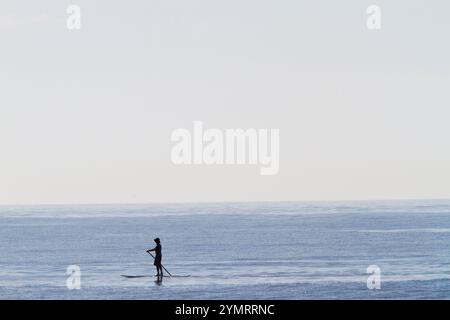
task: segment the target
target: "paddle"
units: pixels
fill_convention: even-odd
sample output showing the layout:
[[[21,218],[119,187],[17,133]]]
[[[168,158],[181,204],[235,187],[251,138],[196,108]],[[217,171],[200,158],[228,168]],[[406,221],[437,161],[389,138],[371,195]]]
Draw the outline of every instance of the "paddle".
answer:
[[[168,273],[171,278],[172,276],[168,270],[161,264],[162,268]],[[145,251],[151,255],[154,260],[155,258],[149,251]]]

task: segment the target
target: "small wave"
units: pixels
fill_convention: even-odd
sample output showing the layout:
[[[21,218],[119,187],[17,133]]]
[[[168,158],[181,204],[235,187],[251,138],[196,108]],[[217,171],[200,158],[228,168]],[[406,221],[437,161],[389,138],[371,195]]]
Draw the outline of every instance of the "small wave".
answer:
[[[376,229],[354,230],[343,230],[346,232],[370,233],[450,233],[450,228],[412,228],[408,229]]]

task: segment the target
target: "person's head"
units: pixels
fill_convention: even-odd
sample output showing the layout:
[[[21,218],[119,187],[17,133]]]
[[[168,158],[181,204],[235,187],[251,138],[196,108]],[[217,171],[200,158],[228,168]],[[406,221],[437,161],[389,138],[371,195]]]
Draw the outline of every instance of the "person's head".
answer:
[[[160,239],[158,238],[156,238],[154,239],[155,243],[159,244],[160,243]]]

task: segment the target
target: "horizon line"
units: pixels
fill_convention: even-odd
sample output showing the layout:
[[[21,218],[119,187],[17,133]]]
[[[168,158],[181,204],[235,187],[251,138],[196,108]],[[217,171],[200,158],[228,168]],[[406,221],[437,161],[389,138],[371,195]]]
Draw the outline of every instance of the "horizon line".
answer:
[[[24,203],[20,204],[14,203],[6,203],[4,204],[0,203],[0,207],[17,206],[76,206],[111,206],[115,205],[119,206],[130,205],[182,205],[227,204],[241,204],[264,203],[326,203],[359,202],[376,202],[411,201],[450,201],[450,197],[438,197],[436,198],[393,198],[361,199],[318,200],[256,200],[234,201],[186,201],[164,202],[92,202],[68,203],[70,202],[62,203]]]

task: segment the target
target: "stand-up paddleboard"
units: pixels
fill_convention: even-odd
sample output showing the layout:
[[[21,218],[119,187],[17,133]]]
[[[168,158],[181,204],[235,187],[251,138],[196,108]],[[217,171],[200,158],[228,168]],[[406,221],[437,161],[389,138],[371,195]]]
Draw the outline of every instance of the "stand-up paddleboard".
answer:
[[[122,277],[127,278],[138,278],[153,277],[157,277],[157,275],[152,276],[148,275],[121,275]],[[171,276],[163,276],[163,278],[173,278],[180,277],[184,278],[186,277],[190,277],[190,275],[173,275]]]
[[[172,275],[161,263],[161,266],[165,271],[168,275],[164,275],[161,277],[166,278],[170,278],[181,277],[185,278],[186,277],[190,277],[190,275]],[[140,278],[151,277],[153,276],[147,275],[121,275],[122,277],[129,278]],[[151,257],[155,259],[155,257],[148,251],[146,251]],[[161,276],[155,275],[152,277],[159,277]],[[162,270],[161,271],[162,273]]]

